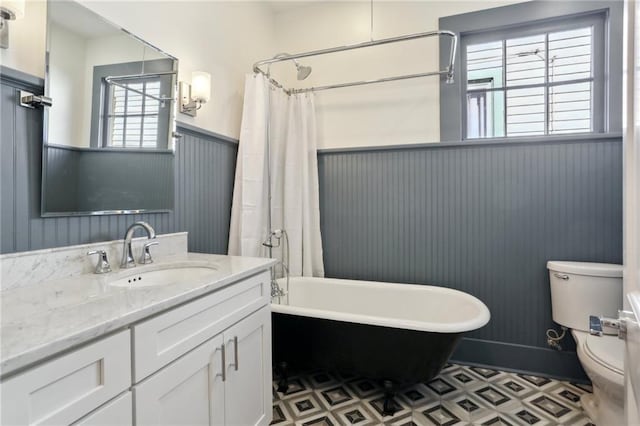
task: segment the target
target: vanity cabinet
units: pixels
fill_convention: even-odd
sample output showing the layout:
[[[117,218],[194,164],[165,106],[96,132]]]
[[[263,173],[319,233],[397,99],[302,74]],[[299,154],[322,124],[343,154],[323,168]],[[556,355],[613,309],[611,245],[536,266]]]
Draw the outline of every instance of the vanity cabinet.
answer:
[[[223,425],[244,426],[269,424],[271,411],[271,388],[270,311],[268,307],[264,307],[186,354],[134,387],[136,406],[135,425],[173,425],[178,424],[201,425]]]
[[[271,346],[270,273],[265,271],[130,325],[126,329],[43,362],[5,379],[0,384],[2,408],[0,418],[2,425],[56,424],[93,426],[102,425],[224,425],[235,426],[268,425],[271,419]]]

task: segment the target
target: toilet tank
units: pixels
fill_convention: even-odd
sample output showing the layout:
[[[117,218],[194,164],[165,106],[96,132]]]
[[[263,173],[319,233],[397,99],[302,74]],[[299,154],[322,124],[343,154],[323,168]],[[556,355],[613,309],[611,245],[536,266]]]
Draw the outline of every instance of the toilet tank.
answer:
[[[557,323],[571,329],[585,331],[589,331],[589,315],[617,318],[619,309],[622,309],[623,296],[622,281],[622,265],[613,264],[561,261],[548,261],[547,266],[550,276],[551,295],[553,320]]]

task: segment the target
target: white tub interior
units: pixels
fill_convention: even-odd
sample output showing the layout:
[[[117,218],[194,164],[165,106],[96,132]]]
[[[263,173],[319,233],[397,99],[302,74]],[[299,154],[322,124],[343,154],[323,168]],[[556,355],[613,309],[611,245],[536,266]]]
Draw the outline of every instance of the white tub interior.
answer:
[[[282,298],[282,304],[272,303],[273,312],[284,313],[335,320],[423,331],[456,333],[473,330],[481,327],[489,321],[490,316],[488,308],[478,299],[464,292],[436,286],[404,284],[303,277],[290,279],[288,299],[288,305],[284,304],[287,298]],[[285,280],[279,280],[281,287],[285,289]]]

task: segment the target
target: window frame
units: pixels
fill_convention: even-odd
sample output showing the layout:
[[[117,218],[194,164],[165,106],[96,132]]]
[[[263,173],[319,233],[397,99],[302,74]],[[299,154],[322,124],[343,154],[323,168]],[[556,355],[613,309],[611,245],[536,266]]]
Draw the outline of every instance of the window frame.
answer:
[[[601,12],[605,17],[604,33],[605,37],[604,48],[605,81],[603,129],[601,133],[588,133],[470,139],[462,139],[462,107],[461,48],[456,49],[453,73],[453,83],[447,84],[445,77],[441,76],[439,88],[440,112],[439,116],[440,142],[463,143],[468,144],[483,143],[528,142],[543,142],[549,140],[581,140],[606,136],[620,136],[622,132],[622,82],[623,6],[623,2],[616,0],[598,0],[574,2],[562,1],[535,0],[527,2],[519,3],[439,18],[439,29],[451,31],[461,38],[465,36],[548,22],[555,20],[570,19]],[[441,68],[447,67],[450,60],[449,44],[442,37],[439,44],[439,61]]]
[[[123,141],[123,146],[115,146],[111,144],[113,131],[113,121],[115,117],[113,110],[113,106],[114,94],[117,86],[110,84],[103,79],[104,101],[102,112],[103,130],[101,133],[101,147],[107,149],[132,149],[151,150],[164,149],[162,145],[164,141],[162,137],[160,120],[163,116],[162,108],[160,105],[157,113],[153,114],[145,114],[145,109],[148,96],[142,94],[142,113],[136,115],[141,118],[141,132],[138,146],[126,146],[124,138]],[[156,143],[154,147],[146,147],[142,146],[144,122],[144,117],[155,115],[157,119]],[[118,81],[122,84],[143,84],[142,92],[146,92],[146,85],[149,83],[158,82],[162,90],[162,79],[159,77],[141,77],[141,78]],[[126,134],[126,127],[127,117],[133,116],[133,114],[126,114],[123,115],[125,126],[124,130]],[[127,93],[124,99],[128,99],[129,90],[123,88]],[[118,82],[117,77],[113,80]],[[127,110],[127,106],[125,106],[125,111]]]
[[[140,73],[143,68],[149,73],[175,71],[174,59],[157,59],[144,61],[97,65],[93,67],[93,74],[91,90],[92,96],[90,130],[90,148],[95,149],[118,151],[125,150],[132,151],[137,148],[125,148],[104,146],[105,134],[107,130],[105,116],[108,110],[110,98],[110,92],[105,84],[105,78],[109,76],[115,79],[119,76],[126,76]],[[158,142],[156,148],[139,148],[138,151],[160,151],[173,149],[173,127],[175,119],[175,109],[174,105],[167,103],[164,108],[160,109],[158,133]],[[173,89],[175,75],[164,75],[160,77],[161,83],[160,94],[178,92]],[[166,134],[167,138],[161,137]]]
[[[550,83],[548,79],[548,56],[545,60],[545,82],[533,85],[527,85],[527,87],[545,87],[545,133],[540,135],[512,136],[507,135],[507,105],[506,101],[507,91],[517,89],[523,86],[507,86],[505,77],[507,70],[505,57],[507,51],[503,51],[503,78],[504,84],[501,89],[505,100],[504,129],[505,135],[486,138],[469,138],[467,133],[468,129],[468,122],[466,100],[468,94],[467,61],[467,46],[473,44],[486,43],[581,28],[589,26],[593,27],[592,40],[592,64],[593,82],[591,106],[592,116],[592,131],[585,132],[562,133],[566,136],[596,134],[605,132],[605,96],[607,81],[605,77],[606,68],[605,55],[605,48],[606,40],[605,36],[606,14],[602,11],[579,16],[559,17],[535,23],[465,35],[460,36],[460,61],[458,66],[460,70],[461,100],[461,129],[463,141],[475,140],[559,136],[559,134],[548,134],[549,114],[549,87],[571,84],[565,81]],[[548,46],[545,50],[545,55],[548,55]]]

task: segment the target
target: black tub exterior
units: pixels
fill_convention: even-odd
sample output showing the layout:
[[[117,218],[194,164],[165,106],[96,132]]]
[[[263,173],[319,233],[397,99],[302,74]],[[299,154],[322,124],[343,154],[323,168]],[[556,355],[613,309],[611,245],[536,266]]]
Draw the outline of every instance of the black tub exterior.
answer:
[[[373,379],[391,380],[397,383],[413,383],[431,380],[439,373],[448,360],[461,336],[461,333],[440,333],[410,330],[338,321],[278,313],[272,313],[273,363],[287,362],[293,369],[320,369],[335,370]]]

